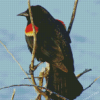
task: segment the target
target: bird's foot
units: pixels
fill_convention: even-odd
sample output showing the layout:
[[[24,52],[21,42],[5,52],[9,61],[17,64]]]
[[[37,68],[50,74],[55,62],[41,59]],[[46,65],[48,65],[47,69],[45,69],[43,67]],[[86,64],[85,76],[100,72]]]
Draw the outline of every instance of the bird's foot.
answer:
[[[43,62],[38,63],[40,64],[34,65],[32,68],[30,63],[29,68],[29,72],[31,76],[35,70],[36,70],[38,66],[42,64]]]

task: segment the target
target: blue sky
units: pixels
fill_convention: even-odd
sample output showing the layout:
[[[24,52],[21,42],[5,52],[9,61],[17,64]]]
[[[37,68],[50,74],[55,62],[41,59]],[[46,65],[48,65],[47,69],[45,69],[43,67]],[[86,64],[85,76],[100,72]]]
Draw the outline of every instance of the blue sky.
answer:
[[[79,80],[83,86],[84,88],[90,84],[96,77],[100,76],[100,47],[100,18],[100,0],[79,0],[79,2],[77,8],[76,16],[73,25],[70,36],[72,41],[71,45],[73,53],[75,69],[75,73],[76,75],[81,72],[87,68],[91,68],[93,70],[92,71],[83,75]],[[27,45],[25,41],[24,31],[27,23],[26,19],[24,17],[20,17],[16,16],[18,14],[24,11],[28,8],[27,1],[28,0],[0,0],[0,40],[6,45],[9,50],[15,57],[22,66],[27,73],[29,69],[29,65],[31,61],[31,55],[29,51],[28,50]],[[22,79],[26,77],[17,64],[12,58],[6,51],[2,45],[0,43],[0,88],[2,87],[11,85],[16,84],[30,84],[28,80],[23,80],[25,79]],[[31,5],[40,5],[47,9],[52,15],[54,18],[62,20],[65,24],[67,28],[68,27],[70,20],[73,8],[74,2],[74,0],[31,0]],[[31,87],[13,87],[13,88],[6,89],[0,90],[0,100],[10,100],[14,88],[16,89],[15,99],[13,100],[28,100],[33,99],[37,96],[33,88]],[[76,100],[99,100],[100,96],[100,79],[99,79],[88,89],[81,94]],[[42,64],[37,70],[35,73],[35,76],[38,76],[39,71],[44,67],[45,67],[45,64]],[[37,64],[37,61],[35,61],[35,64]]]

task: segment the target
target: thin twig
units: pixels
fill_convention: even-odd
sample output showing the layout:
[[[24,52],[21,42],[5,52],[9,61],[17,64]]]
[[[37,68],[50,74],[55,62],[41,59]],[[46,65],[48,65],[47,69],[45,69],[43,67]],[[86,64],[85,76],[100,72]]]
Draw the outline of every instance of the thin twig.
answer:
[[[58,97],[63,98],[61,99],[66,100],[68,99],[58,94],[57,93],[50,90],[44,87],[35,85],[24,84],[20,84],[18,85],[13,85],[0,88],[0,90],[7,88],[13,87],[16,86],[33,86],[47,90],[51,95],[54,94]]]
[[[15,93],[15,89],[14,88],[11,100],[15,99],[14,98]]]
[[[75,76],[78,78],[84,74],[92,70],[93,69],[85,69],[83,72]]]
[[[94,80],[90,85],[83,90],[83,91],[89,88],[89,86],[90,88],[92,84],[100,78],[100,76]]]
[[[28,78],[29,78],[27,74],[24,70],[20,64],[13,55],[7,48],[6,45],[4,45],[0,40],[0,42],[4,47],[6,50],[12,57],[15,61],[16,63],[17,61],[17,63],[20,67],[23,72],[24,72],[27,77]],[[30,79],[28,80],[32,83]]]
[[[35,100],[41,100],[41,94],[38,94]]]
[[[38,78],[39,79],[44,77],[35,77],[33,78]],[[26,79],[32,79],[30,78],[23,78]]]
[[[78,0],[75,0],[74,4],[73,13],[72,14],[70,23],[68,29],[68,33],[69,35],[73,24],[73,22],[75,17],[77,5],[78,4]]]
[[[34,35],[33,44],[33,49],[32,54],[31,67],[35,66],[34,65],[35,52],[36,48],[36,41],[37,41],[36,37],[36,33],[33,20],[31,9],[30,4],[30,0],[28,0],[28,6],[30,18],[33,30],[33,37]]]
[[[35,66],[30,69],[33,71],[35,71],[36,70],[38,66],[39,66],[44,62],[41,62]]]
[[[49,73],[50,68],[50,64],[46,62],[46,67],[45,68],[43,67],[39,75],[39,86],[43,86],[43,78],[45,77],[46,81],[46,85],[45,83],[44,87],[46,87],[48,82],[47,79],[47,77]],[[41,100],[41,94],[38,94],[37,98],[35,99],[37,100]],[[43,89],[41,88],[40,88],[41,90]]]
[[[44,74],[44,69],[43,67],[39,74],[40,75],[38,76],[43,78],[39,78],[39,86],[43,86],[43,82]],[[41,100],[41,94],[38,94],[37,99],[37,100]],[[38,88],[41,89],[42,91],[42,88]]]
[[[31,22],[33,30],[33,35],[34,37],[33,42],[33,46],[32,57],[31,64],[31,68],[33,68],[34,64],[34,60],[36,47],[36,34],[33,20],[31,9],[30,4],[30,0],[28,0],[28,5],[30,17]],[[48,98],[47,95],[36,86],[35,87],[36,92],[37,91],[46,98]],[[36,81],[35,83],[33,72],[31,75],[32,82],[35,86],[36,85]]]

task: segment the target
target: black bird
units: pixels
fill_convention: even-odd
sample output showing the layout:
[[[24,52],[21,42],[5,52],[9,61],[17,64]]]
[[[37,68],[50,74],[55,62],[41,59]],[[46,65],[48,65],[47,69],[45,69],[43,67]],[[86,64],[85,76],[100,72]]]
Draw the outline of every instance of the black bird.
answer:
[[[37,6],[31,6],[32,13],[33,19],[35,26],[37,41],[36,52],[35,56],[38,61],[47,62],[50,64],[50,70],[48,78],[48,83],[47,88],[67,98],[71,100],[76,98],[76,97],[80,95],[83,90],[83,88],[75,76],[74,71],[74,65],[73,57],[70,45],[71,41],[68,33],[63,22],[54,18],[46,9],[39,5],[35,5]],[[33,43],[34,36],[32,36],[32,27],[29,14],[29,10],[28,9],[24,12],[17,15],[20,16],[25,16],[27,20],[27,26],[25,30],[25,36],[28,47],[31,53],[32,53]],[[54,96],[54,100],[59,100],[57,99],[55,99],[56,97],[55,98]]]

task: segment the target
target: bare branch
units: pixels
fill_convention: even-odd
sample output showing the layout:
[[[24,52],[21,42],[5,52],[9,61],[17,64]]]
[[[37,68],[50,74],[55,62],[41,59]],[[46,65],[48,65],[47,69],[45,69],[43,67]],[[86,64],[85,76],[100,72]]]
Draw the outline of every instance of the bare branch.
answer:
[[[72,14],[70,23],[68,29],[68,35],[70,33],[73,23],[75,17],[77,5],[78,4],[78,0],[75,0],[74,4],[73,13]]]
[[[92,84],[100,78],[100,76],[94,80],[90,85],[83,90],[83,91],[89,88],[89,86],[90,88]]]
[[[41,100],[41,94],[38,94],[35,100]]]
[[[14,88],[11,100],[15,99],[14,98],[15,93],[15,89]]]
[[[33,44],[33,49],[32,54],[31,67],[35,66],[34,65],[35,52],[36,48],[36,41],[37,41],[36,37],[36,33],[33,20],[31,9],[30,4],[30,0],[28,0],[28,6],[30,18],[33,30],[33,37],[34,35]]]
[[[11,56],[15,61],[16,63],[17,61],[17,63],[20,67],[23,72],[24,72],[27,77],[28,78],[29,78],[27,74],[24,70],[20,64],[13,55],[7,48],[6,45],[4,45],[0,40],[0,42],[4,47]],[[32,83],[30,79],[28,80]]]
[[[35,77],[33,78],[38,78],[39,79],[44,77]],[[26,79],[32,79],[30,78],[23,78]]]
[[[46,82],[46,83],[44,87],[46,87],[48,82],[47,81],[47,77],[50,69],[49,66],[50,68],[49,63],[46,62],[46,67],[45,68],[43,67],[39,75],[39,86],[43,86],[43,79],[45,76]],[[37,100],[41,100],[41,94],[38,94],[37,98],[35,99]],[[43,89],[41,88],[40,88],[41,90]]]
[[[32,57],[31,64],[31,68],[33,68],[34,64],[34,60],[36,47],[36,40],[37,42],[36,38],[36,34],[34,25],[33,20],[31,9],[30,4],[30,0],[28,0],[28,5],[30,17],[33,30],[33,35],[34,37],[33,42],[33,46]],[[48,98],[48,96],[36,86],[35,87],[36,92],[37,91],[46,98]],[[31,76],[32,82],[35,86],[36,84],[36,82],[35,82],[33,73],[31,73]]]
[[[38,76],[43,78],[39,78],[39,86],[43,86],[43,82],[44,74],[44,69],[43,67],[39,74],[40,75]],[[38,94],[37,99],[37,100],[41,100],[41,94]],[[42,91],[42,88],[38,88],[41,89]]]
[[[39,66],[44,62],[41,62],[35,66],[34,65],[34,69],[32,66],[31,70],[34,71],[36,70],[38,66]]]
[[[20,84],[18,85],[13,85],[0,88],[0,90],[7,88],[13,87],[16,86],[33,86],[47,90],[50,94],[51,96],[53,94],[60,98],[62,98],[62,100],[66,100],[68,99],[58,94],[57,93],[50,90],[44,87],[35,85],[24,84]]]
[[[92,70],[93,69],[85,69],[83,72],[75,76],[78,78],[84,74]]]

